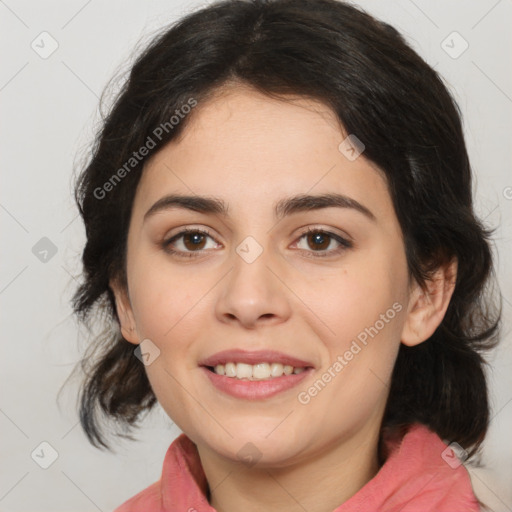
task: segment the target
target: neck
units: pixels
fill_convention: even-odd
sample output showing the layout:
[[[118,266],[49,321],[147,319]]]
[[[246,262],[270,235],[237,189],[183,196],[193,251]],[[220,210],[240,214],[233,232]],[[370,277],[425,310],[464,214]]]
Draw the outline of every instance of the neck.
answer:
[[[331,512],[351,497],[369,481],[379,470],[377,453],[379,430],[374,427],[359,430],[353,437],[325,447],[309,459],[284,467],[268,467],[264,469],[245,466],[239,462],[230,461],[220,457],[204,446],[198,448],[201,461],[209,486],[211,506],[220,512],[233,512],[241,510],[248,512],[294,510],[306,510],[310,512]]]

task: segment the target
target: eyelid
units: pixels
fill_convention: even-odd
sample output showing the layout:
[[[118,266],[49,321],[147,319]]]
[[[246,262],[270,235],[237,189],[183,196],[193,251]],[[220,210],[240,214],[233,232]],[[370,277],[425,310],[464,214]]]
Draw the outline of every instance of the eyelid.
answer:
[[[163,243],[167,243],[172,240],[182,235],[190,232],[195,233],[201,233],[209,236],[216,241],[216,236],[210,228],[201,227],[197,227],[193,225],[192,226],[188,226],[177,228],[178,230],[174,234],[170,235],[164,235],[163,239]]]
[[[326,235],[332,240],[336,241],[339,245],[339,247],[335,249],[318,251],[303,249],[297,249],[301,252],[304,252],[310,254],[314,254],[313,258],[334,257],[340,255],[341,253],[353,248],[354,244],[352,237],[346,235],[342,235],[332,230],[334,228],[324,228],[312,226],[309,226],[306,230],[301,232],[296,238],[294,245],[298,244],[301,239],[312,233],[314,234],[319,233]]]
[[[336,249],[318,251],[302,249],[296,249],[301,252],[312,253],[319,258],[337,255],[346,250],[353,248],[354,244],[352,237],[345,233],[340,234],[332,230],[336,228],[330,228],[308,225],[307,229],[299,228],[300,232],[296,234],[293,244],[295,245],[304,237],[311,233],[321,233],[326,235],[337,242],[340,246]],[[166,236],[161,244],[166,252],[177,255],[191,258],[209,251],[209,249],[201,249],[197,251],[188,251],[174,250],[169,248],[171,243],[175,240],[179,239],[188,233],[199,233],[208,236],[217,243],[216,237],[211,233],[209,229],[190,226],[181,228],[177,233],[170,236]]]
[[[296,229],[299,233],[295,236],[302,236],[310,232],[321,232],[337,236],[346,240],[347,242],[354,243],[353,239],[347,232],[340,229],[328,226],[316,225],[309,224]]]
[[[217,243],[219,243],[216,239],[215,235],[213,235],[211,231],[205,228],[200,228],[192,227],[188,226],[181,229],[173,235],[168,236],[164,236],[163,240],[161,244],[165,249],[172,242],[180,238],[188,233],[199,233],[205,235],[209,237]],[[190,253],[196,252],[199,253],[205,251],[204,249],[199,251],[190,251]],[[169,250],[169,252],[183,252],[181,251],[173,251]]]

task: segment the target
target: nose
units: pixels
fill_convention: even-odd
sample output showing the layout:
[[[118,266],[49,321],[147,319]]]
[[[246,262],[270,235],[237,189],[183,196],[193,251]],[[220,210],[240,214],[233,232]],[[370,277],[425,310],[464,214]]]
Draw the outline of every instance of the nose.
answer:
[[[247,237],[245,244],[241,243],[233,253],[231,260],[232,268],[221,282],[219,295],[216,304],[216,315],[219,320],[225,323],[238,323],[246,329],[256,329],[260,325],[275,325],[287,320],[291,314],[290,292],[286,284],[286,278],[283,267],[279,261],[279,257],[266,248],[265,249],[251,237]]]

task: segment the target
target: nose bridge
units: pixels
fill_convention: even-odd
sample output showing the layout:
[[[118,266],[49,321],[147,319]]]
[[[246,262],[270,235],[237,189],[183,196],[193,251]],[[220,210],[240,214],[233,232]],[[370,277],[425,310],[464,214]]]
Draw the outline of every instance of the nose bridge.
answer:
[[[284,287],[275,274],[278,273],[278,263],[279,257],[270,246],[269,237],[264,233],[260,235],[248,235],[235,247],[232,256],[232,269],[226,277],[221,294],[217,303],[217,314],[223,317],[235,317],[241,322],[247,325],[252,324],[262,317],[269,318],[286,317],[288,313],[288,302]]]

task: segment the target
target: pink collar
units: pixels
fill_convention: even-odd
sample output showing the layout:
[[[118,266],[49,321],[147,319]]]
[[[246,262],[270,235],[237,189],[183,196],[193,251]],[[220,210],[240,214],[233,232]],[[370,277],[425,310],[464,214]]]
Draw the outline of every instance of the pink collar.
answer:
[[[350,499],[336,508],[333,512],[460,512],[479,512],[479,505],[473,493],[468,473],[464,466],[459,464],[453,454],[436,434],[423,425],[412,425],[401,440],[387,440],[385,444],[389,455],[378,473]],[[209,504],[206,496],[208,485],[199,457],[196,446],[185,434],[181,434],[170,446],[165,456],[161,479],[129,500],[114,512],[217,512]]]

